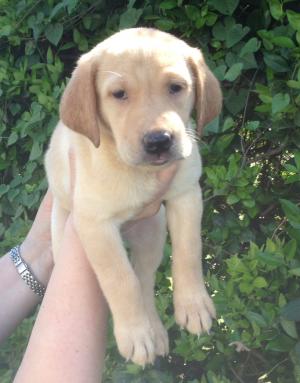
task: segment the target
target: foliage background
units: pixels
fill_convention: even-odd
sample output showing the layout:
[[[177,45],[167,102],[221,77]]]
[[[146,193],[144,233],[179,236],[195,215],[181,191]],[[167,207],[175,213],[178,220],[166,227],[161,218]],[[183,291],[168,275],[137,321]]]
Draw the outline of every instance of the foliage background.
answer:
[[[204,161],[204,174],[201,181],[204,190],[205,208],[203,233],[205,266],[208,284],[218,310],[218,319],[210,335],[198,338],[178,329],[173,320],[172,311],[169,260],[170,246],[166,246],[166,255],[157,276],[157,303],[170,335],[171,351],[169,358],[158,360],[155,365],[144,370],[120,360],[112,336],[109,343],[104,382],[186,382],[190,383],[247,382],[300,382],[300,342],[299,337],[300,303],[299,283],[300,271],[300,64],[300,7],[298,1],[280,0],[135,0],[82,0],[0,0],[0,95],[1,99],[0,122],[0,216],[1,254],[20,241],[27,231],[46,186],[42,155],[58,118],[58,102],[78,56],[118,29],[136,26],[152,26],[171,32],[203,50],[211,68],[222,83],[224,104],[222,116],[209,125],[199,143]],[[0,349],[0,382],[10,382],[20,360],[33,321],[30,317]],[[237,345],[247,346],[247,351],[238,352]]]

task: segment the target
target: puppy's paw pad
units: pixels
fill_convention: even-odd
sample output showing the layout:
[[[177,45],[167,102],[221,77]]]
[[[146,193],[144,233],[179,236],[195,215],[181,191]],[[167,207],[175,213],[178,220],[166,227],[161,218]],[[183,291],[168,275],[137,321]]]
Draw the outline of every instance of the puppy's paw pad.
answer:
[[[175,318],[178,325],[182,327],[187,329],[191,333],[199,335],[204,332],[208,333],[212,325],[212,321],[216,316],[214,305],[211,299],[206,291],[200,292],[201,293],[185,295],[185,297],[181,294],[174,299],[175,313]]]
[[[152,328],[148,324],[142,325],[130,326],[125,324],[124,326],[115,326],[115,335],[117,342],[118,348],[120,353],[127,361],[131,360],[135,363],[144,367],[146,364],[150,364],[154,363],[155,355],[154,334]]]

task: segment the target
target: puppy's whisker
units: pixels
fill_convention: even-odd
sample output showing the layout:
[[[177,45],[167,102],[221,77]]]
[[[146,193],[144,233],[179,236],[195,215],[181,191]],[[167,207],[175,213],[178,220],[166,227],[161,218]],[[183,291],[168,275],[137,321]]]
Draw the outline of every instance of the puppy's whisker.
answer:
[[[186,132],[189,138],[190,137],[193,141],[197,141],[195,142],[199,141],[199,139],[196,133],[193,129],[189,128],[188,129],[187,127]]]

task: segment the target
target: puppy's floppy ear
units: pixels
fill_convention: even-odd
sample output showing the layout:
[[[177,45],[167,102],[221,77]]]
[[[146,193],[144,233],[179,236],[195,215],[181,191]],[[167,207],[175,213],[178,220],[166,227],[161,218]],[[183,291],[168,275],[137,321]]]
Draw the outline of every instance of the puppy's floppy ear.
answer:
[[[91,58],[85,59],[85,55],[79,60],[78,65],[74,71],[70,80],[63,94],[60,105],[60,117],[62,121],[66,126],[75,131],[88,137],[93,143],[95,147],[99,147],[100,141],[100,132],[98,106],[96,87],[96,82],[97,66],[95,61]]]
[[[195,48],[192,48],[192,52],[190,56],[190,65],[191,65],[195,80],[195,106],[197,114],[197,130],[200,135],[205,125],[211,121],[220,114],[222,106],[222,95],[219,82],[210,70],[206,64],[201,51]]]

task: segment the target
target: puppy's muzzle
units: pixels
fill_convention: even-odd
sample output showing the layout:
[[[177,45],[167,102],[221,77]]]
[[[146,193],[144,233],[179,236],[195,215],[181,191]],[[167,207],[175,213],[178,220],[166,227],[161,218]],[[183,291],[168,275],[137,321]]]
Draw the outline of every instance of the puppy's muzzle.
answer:
[[[143,144],[145,152],[150,155],[154,155],[159,156],[168,152],[171,146],[173,141],[173,137],[172,136],[169,132],[161,130],[157,130],[157,131],[150,132],[146,134],[143,138]]]

